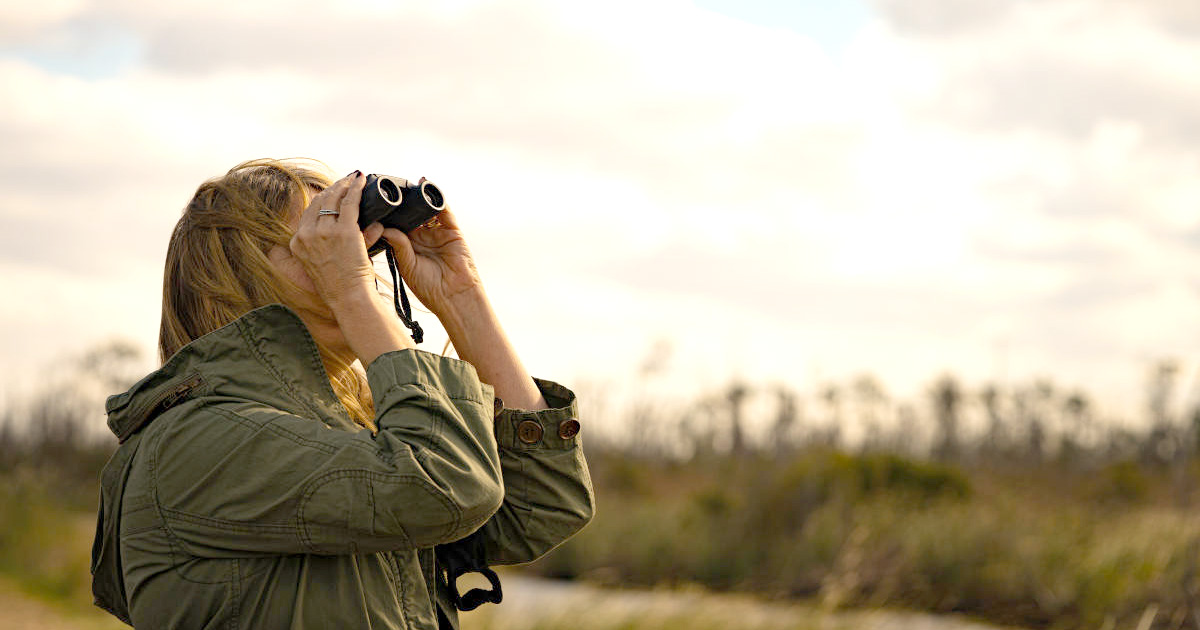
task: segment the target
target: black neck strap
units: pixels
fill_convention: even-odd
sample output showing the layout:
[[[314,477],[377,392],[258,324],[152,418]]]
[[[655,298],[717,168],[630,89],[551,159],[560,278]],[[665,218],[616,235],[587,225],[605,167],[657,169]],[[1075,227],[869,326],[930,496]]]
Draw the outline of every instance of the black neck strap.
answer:
[[[399,276],[394,251],[390,244],[383,240],[383,245],[394,285],[394,306],[397,314],[406,327],[410,329],[412,338],[419,345],[423,340],[423,331],[420,325],[411,317],[411,307],[402,280]]]

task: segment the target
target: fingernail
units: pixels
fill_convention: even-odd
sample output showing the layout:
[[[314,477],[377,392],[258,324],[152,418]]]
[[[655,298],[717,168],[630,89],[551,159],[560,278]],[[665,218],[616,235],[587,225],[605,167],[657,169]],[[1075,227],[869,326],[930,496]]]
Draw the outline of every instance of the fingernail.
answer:
[[[354,173],[355,178],[360,177],[363,175],[361,171],[360,170],[356,170]]]

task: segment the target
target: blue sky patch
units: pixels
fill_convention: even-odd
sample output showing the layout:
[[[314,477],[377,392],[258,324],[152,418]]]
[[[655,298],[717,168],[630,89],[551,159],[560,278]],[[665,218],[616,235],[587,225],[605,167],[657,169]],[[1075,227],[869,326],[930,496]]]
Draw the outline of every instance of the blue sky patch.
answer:
[[[871,12],[864,0],[694,0],[695,6],[754,24],[778,28],[786,28],[814,39],[831,55],[839,55],[852,39],[871,19]]]
[[[90,80],[101,79],[117,76],[138,63],[142,56],[144,46],[133,30],[114,21],[81,18],[64,22],[53,27],[22,45],[0,47],[0,56],[20,59],[55,74],[74,76]]]

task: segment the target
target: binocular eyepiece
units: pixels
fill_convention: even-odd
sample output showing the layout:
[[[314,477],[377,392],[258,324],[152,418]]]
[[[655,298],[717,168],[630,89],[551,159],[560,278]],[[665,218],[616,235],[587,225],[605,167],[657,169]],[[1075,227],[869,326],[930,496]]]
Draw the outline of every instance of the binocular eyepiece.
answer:
[[[358,224],[361,229],[377,221],[388,227],[399,229],[407,233],[428,221],[442,211],[445,207],[444,196],[438,187],[423,178],[416,183],[397,177],[385,175],[368,174],[360,201]]]

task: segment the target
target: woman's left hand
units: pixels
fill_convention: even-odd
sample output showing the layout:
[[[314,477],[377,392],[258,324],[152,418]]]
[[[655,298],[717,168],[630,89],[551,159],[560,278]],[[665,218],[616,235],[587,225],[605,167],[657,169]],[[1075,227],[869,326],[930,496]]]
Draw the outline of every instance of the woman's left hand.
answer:
[[[455,217],[448,208],[436,216],[438,220],[407,233],[391,228],[385,230],[384,235],[395,251],[399,271],[418,298],[436,314],[443,325],[459,357],[474,366],[481,381],[492,386],[497,397],[501,398],[511,407],[530,410],[546,409],[547,404],[504,332],[483,288],[473,260]]]
[[[447,206],[433,221],[406,234],[401,230],[390,228],[384,230],[383,237],[393,246],[399,272],[420,301],[440,316],[459,299],[476,297],[482,286],[475,264],[453,213]]]

